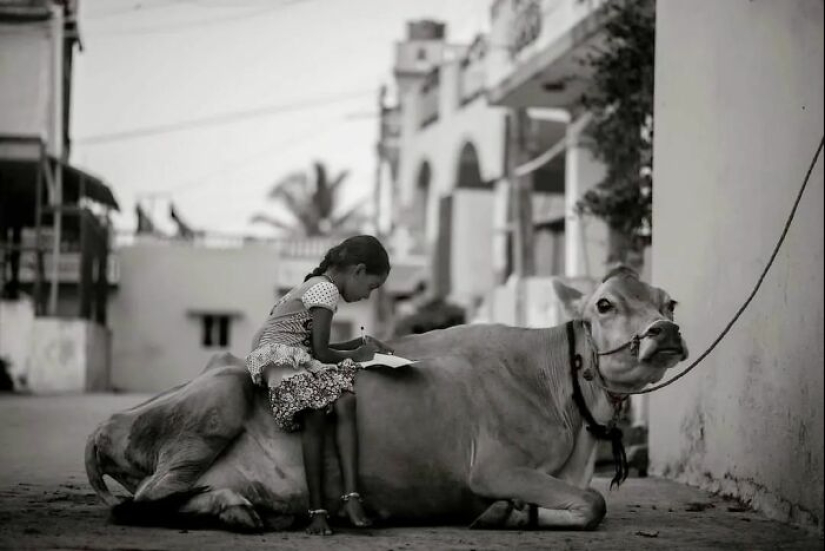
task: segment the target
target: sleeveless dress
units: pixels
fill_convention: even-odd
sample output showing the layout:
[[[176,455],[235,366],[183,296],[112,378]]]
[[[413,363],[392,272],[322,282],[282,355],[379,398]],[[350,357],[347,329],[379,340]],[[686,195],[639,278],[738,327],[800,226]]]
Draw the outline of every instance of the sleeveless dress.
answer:
[[[315,307],[327,308],[335,314],[341,296],[336,286],[324,276],[312,279],[291,291],[276,303],[261,330],[254,350],[246,356],[246,364],[255,385],[268,385],[270,406],[277,425],[283,430],[290,432],[301,429],[300,420],[295,418],[296,414],[306,409],[329,409],[344,391],[353,392],[354,377],[360,365],[348,358],[337,364],[325,364],[312,357],[312,319],[309,309]],[[267,381],[264,376],[268,368],[282,368],[270,371]]]

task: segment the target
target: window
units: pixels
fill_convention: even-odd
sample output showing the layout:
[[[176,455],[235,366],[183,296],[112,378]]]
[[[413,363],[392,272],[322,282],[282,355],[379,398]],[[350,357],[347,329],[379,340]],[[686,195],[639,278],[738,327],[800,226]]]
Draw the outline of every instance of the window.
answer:
[[[201,316],[202,336],[201,342],[203,347],[208,348],[227,348],[230,344],[230,334],[231,316],[223,314],[205,314]]]

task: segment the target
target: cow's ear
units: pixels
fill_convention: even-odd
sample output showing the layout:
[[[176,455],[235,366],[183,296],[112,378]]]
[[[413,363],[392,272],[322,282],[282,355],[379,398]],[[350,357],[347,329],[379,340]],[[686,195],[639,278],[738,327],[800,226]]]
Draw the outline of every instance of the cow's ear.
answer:
[[[567,285],[557,278],[552,279],[553,288],[559,300],[568,319],[579,319],[581,316],[581,308],[584,295],[581,291]]]

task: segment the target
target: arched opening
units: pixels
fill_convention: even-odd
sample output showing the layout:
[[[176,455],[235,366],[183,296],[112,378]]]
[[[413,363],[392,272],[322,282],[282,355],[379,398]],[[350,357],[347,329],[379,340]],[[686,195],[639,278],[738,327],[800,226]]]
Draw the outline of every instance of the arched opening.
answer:
[[[413,199],[412,210],[411,230],[413,235],[415,245],[418,247],[424,247],[428,222],[428,207],[429,203],[432,177],[432,170],[429,162],[423,161],[418,171]]]
[[[471,142],[465,142],[459,154],[458,171],[456,183],[456,188],[484,188],[488,187],[483,180],[480,171],[480,165],[476,148]]]

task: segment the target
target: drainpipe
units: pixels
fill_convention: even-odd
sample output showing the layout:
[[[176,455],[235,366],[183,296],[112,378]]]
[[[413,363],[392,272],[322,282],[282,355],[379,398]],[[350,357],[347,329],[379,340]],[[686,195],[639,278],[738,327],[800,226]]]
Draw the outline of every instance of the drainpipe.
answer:
[[[59,161],[54,176],[54,191],[52,199],[53,217],[54,216],[52,258],[51,281],[48,312],[52,316],[57,316],[58,306],[59,269],[60,257],[60,247],[62,236],[62,210],[63,198],[62,179],[63,165]]]
[[[63,76],[64,71],[63,16],[58,6],[52,6],[50,37],[53,42],[51,65],[52,89],[50,106],[52,119],[51,138],[46,141],[54,146],[54,155],[57,161],[54,182],[52,201],[54,229],[53,234],[53,239],[51,284],[48,311],[51,316],[56,316],[58,307],[60,248],[62,237],[63,177],[63,167],[65,159],[65,153],[63,145]]]

